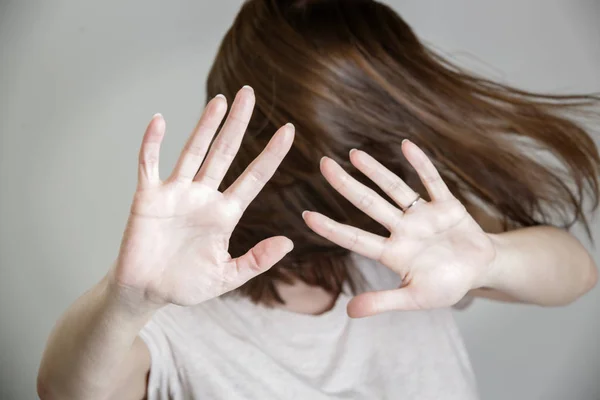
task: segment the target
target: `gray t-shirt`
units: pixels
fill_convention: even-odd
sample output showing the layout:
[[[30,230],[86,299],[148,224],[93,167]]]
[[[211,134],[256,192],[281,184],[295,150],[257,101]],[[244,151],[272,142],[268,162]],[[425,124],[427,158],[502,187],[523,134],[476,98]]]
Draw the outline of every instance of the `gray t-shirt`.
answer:
[[[350,319],[346,313],[346,305],[351,297],[343,293],[329,312],[316,316],[295,313],[279,308],[271,308],[255,305],[245,298],[228,296],[215,299],[193,307],[168,306],[160,310],[139,334],[151,352],[151,367],[148,386],[148,399],[205,399],[252,400],[287,399],[310,400],[339,399],[470,400],[478,398],[474,375],[450,308],[430,311],[392,312],[361,319]],[[397,275],[373,261],[356,256],[356,262],[372,289],[386,289],[399,286],[400,281]]]

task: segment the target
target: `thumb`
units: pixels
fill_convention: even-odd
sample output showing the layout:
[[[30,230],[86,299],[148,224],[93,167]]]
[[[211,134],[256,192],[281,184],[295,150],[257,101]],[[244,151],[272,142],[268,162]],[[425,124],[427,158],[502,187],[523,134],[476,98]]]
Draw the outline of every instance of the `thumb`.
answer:
[[[415,300],[414,287],[408,286],[407,287],[396,289],[362,293],[356,296],[348,303],[347,310],[348,315],[353,318],[360,318],[375,315],[386,311],[399,310],[408,311],[419,310],[422,308]]]
[[[263,240],[257,244],[245,254],[231,261],[233,266],[236,270],[234,275],[238,277],[235,281],[235,285],[240,286],[257,275],[266,271],[279,261],[288,253],[293,249],[293,242],[289,239],[283,236],[277,236]]]

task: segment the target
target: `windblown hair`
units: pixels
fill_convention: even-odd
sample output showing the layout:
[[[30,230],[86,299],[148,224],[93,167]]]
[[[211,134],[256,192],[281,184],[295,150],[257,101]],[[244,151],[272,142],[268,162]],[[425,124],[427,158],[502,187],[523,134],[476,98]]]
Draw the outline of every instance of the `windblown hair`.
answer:
[[[338,161],[353,176],[382,193],[353,168],[348,160],[349,149],[360,148],[373,156],[426,197],[421,183],[400,152],[401,141],[406,137],[420,146],[431,158],[451,190],[465,205],[478,203],[504,222],[505,229],[549,224],[566,228],[578,221],[588,225],[584,212],[584,198],[594,210],[598,204],[599,191],[597,178],[600,162],[597,148],[578,118],[596,113],[600,99],[592,95],[552,95],[531,93],[470,74],[424,46],[405,22],[387,6],[371,0],[247,0],[223,40],[207,80],[207,100],[222,92],[230,100],[245,83],[256,89],[256,107],[242,146],[223,183],[228,186],[262,150],[278,127],[292,121],[297,131],[294,145],[277,172],[244,214],[229,243],[232,257],[244,253],[258,241],[274,235],[286,235],[295,242],[295,249],[275,267],[238,289],[254,301],[269,305],[282,301],[274,284],[277,280],[289,283],[298,279],[338,295],[346,281],[354,291],[358,279],[352,270],[348,252],[312,232],[301,219],[302,210],[320,211],[338,221],[384,235],[386,231],[334,191],[320,174],[319,161],[324,154]]]

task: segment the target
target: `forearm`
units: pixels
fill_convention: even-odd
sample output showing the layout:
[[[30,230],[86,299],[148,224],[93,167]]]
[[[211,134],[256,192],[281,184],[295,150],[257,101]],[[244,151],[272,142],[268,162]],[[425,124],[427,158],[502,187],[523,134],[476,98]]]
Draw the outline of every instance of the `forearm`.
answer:
[[[104,397],[111,389],[111,384],[119,373],[119,366],[127,355],[139,331],[151,316],[155,308],[142,306],[126,296],[110,284],[108,276],[78,299],[65,313],[57,323],[47,343],[38,376],[38,390],[42,398],[96,399]]]
[[[597,280],[597,271],[595,263],[583,245],[573,236],[566,232],[554,227],[543,226],[516,230],[491,236],[496,246],[496,258],[482,286],[500,292],[517,301],[545,306],[565,305],[575,300],[593,287]]]

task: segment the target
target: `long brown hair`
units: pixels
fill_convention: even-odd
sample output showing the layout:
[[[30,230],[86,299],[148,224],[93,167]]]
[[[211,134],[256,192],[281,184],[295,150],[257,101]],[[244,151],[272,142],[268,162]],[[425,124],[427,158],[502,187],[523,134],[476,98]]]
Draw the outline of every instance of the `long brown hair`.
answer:
[[[348,150],[359,147],[371,154],[424,195],[419,179],[400,154],[401,139],[409,138],[429,154],[453,193],[466,204],[479,203],[504,221],[505,228],[548,224],[567,228],[579,220],[587,227],[583,206],[586,197],[596,209],[599,195],[597,178],[600,162],[596,146],[577,118],[592,114],[600,99],[591,95],[547,95],[527,92],[469,74],[424,46],[405,22],[390,8],[373,0],[251,0],[245,3],[223,41],[207,81],[207,99],[221,93],[231,99],[242,84],[252,85],[256,94],[256,108],[240,151],[223,183],[227,187],[260,152],[277,128],[290,120],[296,127],[296,142],[278,171],[248,209],[230,239],[231,256],[243,254],[259,240],[274,235],[286,235],[294,241],[295,249],[281,263],[239,289],[258,303],[271,304],[282,301],[273,283],[278,280],[291,283],[295,278],[337,294],[345,281],[353,288],[357,278],[350,269],[348,252],[307,229],[300,215],[305,210],[317,210],[341,222],[385,235],[385,231],[330,188],[319,172],[319,160],[324,154],[336,160],[358,179],[370,185],[348,162]]]

